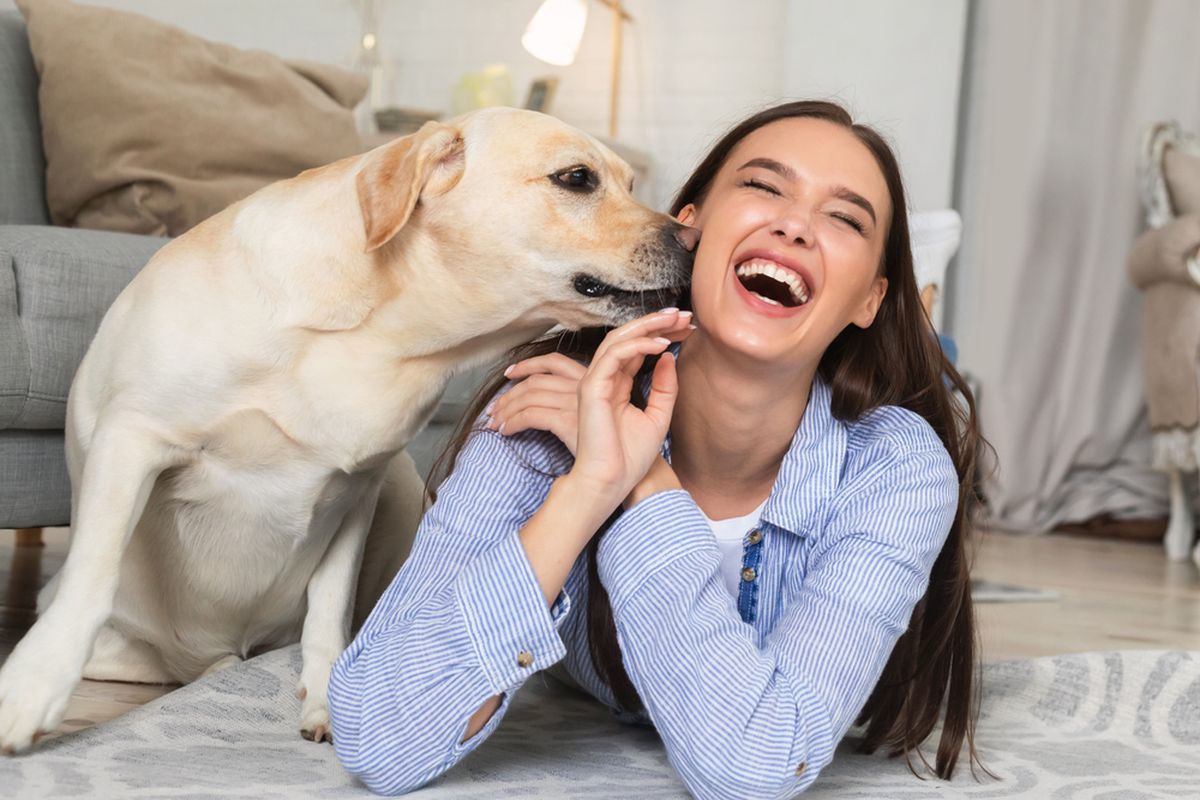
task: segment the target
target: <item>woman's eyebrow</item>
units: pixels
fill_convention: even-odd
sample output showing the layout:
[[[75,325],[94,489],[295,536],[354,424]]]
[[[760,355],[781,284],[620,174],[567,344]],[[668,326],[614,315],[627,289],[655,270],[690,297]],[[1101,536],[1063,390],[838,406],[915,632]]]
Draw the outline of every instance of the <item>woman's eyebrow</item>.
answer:
[[[794,181],[798,178],[796,172],[789,166],[774,159],[760,157],[749,160],[736,171],[754,167],[763,168],[775,172],[788,181]],[[833,196],[858,206],[867,212],[873,224],[877,222],[873,205],[864,197],[845,186],[835,186],[831,192]]]
[[[753,167],[763,168],[775,172],[787,180],[791,181],[795,181],[797,177],[796,173],[791,167],[776,160],[768,158],[758,157],[748,161],[739,168],[738,171]]]
[[[855,192],[843,186],[836,186],[832,192],[833,196],[851,203],[860,207],[866,211],[870,217],[873,224],[876,224],[876,216],[872,205],[867,199]]]

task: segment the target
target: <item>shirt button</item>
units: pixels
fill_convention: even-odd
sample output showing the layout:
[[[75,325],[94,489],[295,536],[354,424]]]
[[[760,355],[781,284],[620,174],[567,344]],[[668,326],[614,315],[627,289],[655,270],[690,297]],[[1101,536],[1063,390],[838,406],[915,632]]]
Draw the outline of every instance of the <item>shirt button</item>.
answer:
[[[748,567],[743,569],[741,575],[743,581],[748,582],[753,582],[756,577],[756,572],[754,568]]]
[[[806,769],[806,762],[801,762],[797,767],[795,772],[796,776],[802,776]]]
[[[752,545],[756,545],[761,541],[762,537],[761,531],[754,530],[749,533],[747,540],[748,544]]]
[[[529,667],[533,662],[533,655],[528,651],[522,650],[517,656],[517,665],[523,668]]]

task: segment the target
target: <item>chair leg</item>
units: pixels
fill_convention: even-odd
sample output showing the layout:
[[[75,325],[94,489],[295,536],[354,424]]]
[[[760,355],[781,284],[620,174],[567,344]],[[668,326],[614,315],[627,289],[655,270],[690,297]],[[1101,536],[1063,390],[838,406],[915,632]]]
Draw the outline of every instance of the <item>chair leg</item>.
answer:
[[[44,546],[42,527],[36,528],[22,528],[16,529],[16,538],[15,542],[17,547],[40,547]]]
[[[1173,470],[1169,473],[1170,517],[1164,541],[1167,559],[1171,561],[1184,561],[1189,557],[1195,532],[1192,508],[1179,470]]]

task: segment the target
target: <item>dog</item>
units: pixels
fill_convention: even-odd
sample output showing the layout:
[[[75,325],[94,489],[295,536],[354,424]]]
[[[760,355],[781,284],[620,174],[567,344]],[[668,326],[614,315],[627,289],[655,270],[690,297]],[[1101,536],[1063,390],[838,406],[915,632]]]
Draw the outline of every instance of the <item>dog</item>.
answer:
[[[59,724],[79,678],[157,683],[188,682],[265,650],[301,641],[301,735],[317,741],[330,737],[325,691],[332,664],[348,643],[352,619],[363,620],[406,556],[428,498],[405,444],[428,422],[450,376],[558,327],[618,325],[676,300],[687,285],[698,233],[632,199],[630,167],[599,142],[550,116],[513,109],[485,109],[443,123],[429,122],[415,134],[264,188],[167,244],[114,300],[76,373],[67,399],[66,452],[72,490],[71,542],[65,564],[39,596],[40,616],[0,670],[0,749],[19,752]]]

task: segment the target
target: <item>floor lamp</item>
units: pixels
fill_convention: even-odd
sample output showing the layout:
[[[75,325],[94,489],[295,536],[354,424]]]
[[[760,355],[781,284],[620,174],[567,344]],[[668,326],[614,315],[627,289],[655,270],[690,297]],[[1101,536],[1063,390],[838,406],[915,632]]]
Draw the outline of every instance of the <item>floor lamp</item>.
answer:
[[[521,40],[524,47],[531,55],[552,65],[565,66],[573,63],[587,22],[587,0],[545,0],[531,19]],[[633,22],[632,17],[623,9],[620,0],[598,0],[612,10],[612,51],[609,126],[609,137],[616,139],[623,22]]]

